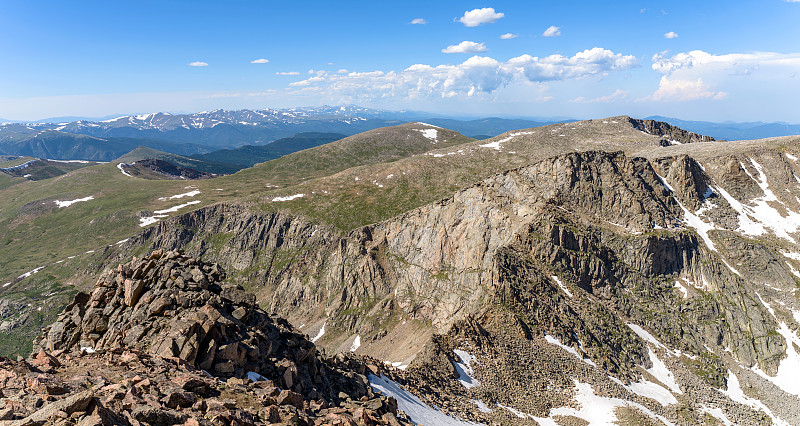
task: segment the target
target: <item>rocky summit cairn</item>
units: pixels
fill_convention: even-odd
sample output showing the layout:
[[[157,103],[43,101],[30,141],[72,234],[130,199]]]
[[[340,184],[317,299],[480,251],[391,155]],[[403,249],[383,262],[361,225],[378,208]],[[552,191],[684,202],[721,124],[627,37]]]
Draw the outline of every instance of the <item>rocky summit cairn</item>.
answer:
[[[163,252],[158,250],[141,260],[134,259],[100,276],[91,294],[79,293],[52,325],[34,342],[34,353],[30,359],[16,361],[0,358],[0,425],[83,424],[203,424],[248,425],[277,423],[309,425],[334,424],[351,425],[408,424],[393,398],[373,393],[365,374],[379,371],[373,362],[348,353],[328,358],[317,352],[316,346],[284,320],[267,314],[256,305],[255,296],[236,285],[224,283],[225,274],[218,265],[201,262],[177,251]]]

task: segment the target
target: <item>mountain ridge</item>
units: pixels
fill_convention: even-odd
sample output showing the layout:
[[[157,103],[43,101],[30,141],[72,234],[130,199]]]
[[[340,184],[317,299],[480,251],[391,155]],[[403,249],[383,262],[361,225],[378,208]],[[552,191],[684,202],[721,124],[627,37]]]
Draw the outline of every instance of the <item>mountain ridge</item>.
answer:
[[[603,401],[613,419],[636,423],[694,424],[730,421],[737,424],[800,423],[793,408],[797,393],[788,373],[798,358],[798,327],[796,238],[800,237],[798,189],[800,138],[791,137],[731,142],[715,140],[668,125],[620,116],[509,132],[487,140],[477,141],[422,123],[412,123],[301,152],[214,181],[214,185],[271,183],[270,163],[295,167],[295,158],[326,158],[315,153],[382,142],[387,152],[366,153],[360,166],[303,170],[270,188],[164,219],[136,235],[62,267],[68,270],[79,264],[87,277],[155,249],[182,249],[191,255],[214,259],[230,271],[230,281],[248,287],[269,312],[283,314],[326,350],[363,353],[406,370],[388,368],[397,382],[452,416],[485,423],[522,424],[526,422],[591,421],[580,407]],[[392,143],[413,137],[414,152],[391,151]],[[26,285],[19,279],[11,289]]]

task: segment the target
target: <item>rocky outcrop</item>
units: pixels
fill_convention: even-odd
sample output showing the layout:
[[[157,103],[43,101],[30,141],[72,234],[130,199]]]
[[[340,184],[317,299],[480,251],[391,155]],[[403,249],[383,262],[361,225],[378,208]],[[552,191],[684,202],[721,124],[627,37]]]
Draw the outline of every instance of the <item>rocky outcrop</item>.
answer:
[[[126,172],[134,176],[147,178],[174,179],[189,179],[189,180],[214,178],[213,174],[174,164],[164,160],[152,158],[154,159],[139,160],[132,164],[123,166]]]
[[[667,146],[672,144],[676,141],[679,143],[710,142],[715,140],[713,137],[702,135],[684,130],[680,128],[667,123],[653,120],[648,120],[628,118],[631,125],[635,128],[645,133],[664,137],[664,141]]]
[[[364,345],[358,350],[395,354],[387,345],[414,345],[419,351],[410,371],[436,379],[437,386],[422,393],[458,393],[452,341],[436,337],[424,349],[415,336],[394,331],[411,320],[447,337],[463,318],[473,318],[481,326],[494,325],[495,343],[504,349],[486,353],[498,361],[496,390],[513,383],[519,399],[545,401],[529,405],[531,412],[544,416],[547,408],[569,400],[541,398],[550,378],[536,373],[534,389],[524,389],[513,376],[527,373],[513,361],[537,357],[539,348],[554,339],[577,352],[579,365],[596,365],[606,381],[609,374],[626,384],[652,379],[644,371],[655,366],[649,351],[660,348],[631,330],[630,323],[642,327],[671,350],[682,354],[694,380],[709,390],[724,388],[731,362],[775,374],[787,350],[786,342],[776,331],[777,320],[756,294],[766,294],[759,283],[775,281],[778,291],[790,291],[794,282],[790,270],[769,245],[720,228],[730,228],[721,217],[739,218],[716,189],[720,184],[720,165],[678,154],[649,161],[617,153],[585,152],[566,154],[497,175],[445,199],[343,235],[301,217],[253,211],[241,206],[219,205],[192,212],[144,231],[121,247],[123,254],[135,247],[183,248],[194,254],[218,254],[237,282],[251,284],[270,312],[283,314],[296,323],[327,324],[322,343],[349,348],[356,334]],[[567,375],[558,377],[558,387],[568,393],[574,385]],[[514,329],[514,344],[505,345],[500,330]],[[738,159],[742,173],[758,176],[747,160]],[[715,224],[702,232],[689,214]],[[510,403],[496,394],[486,393],[500,403]],[[583,366],[568,373],[588,374]],[[747,176],[760,192],[756,178]],[[424,365],[430,374],[418,373]]]
[[[39,362],[56,367],[81,354],[98,354],[106,356],[107,362],[128,362],[132,359],[144,363],[171,364],[171,368],[193,373],[195,383],[202,374],[195,371],[206,371],[230,384],[247,387],[263,402],[277,406],[292,405],[302,412],[302,418],[326,416],[322,408],[344,406],[339,414],[355,415],[358,407],[349,401],[369,402],[372,411],[359,413],[369,420],[358,424],[377,424],[385,413],[395,420],[396,404],[373,393],[366,378],[365,361],[340,355],[332,358],[325,358],[313,344],[284,320],[270,315],[257,307],[254,294],[245,292],[241,286],[224,282],[225,274],[219,266],[187,257],[176,251],[166,252],[156,251],[140,260],[134,259],[102,275],[91,294],[79,293],[58,318],[34,344]],[[164,410],[196,405],[199,400],[192,386],[172,391],[170,384],[158,383],[158,389],[167,389],[155,407],[143,408],[129,403],[130,416],[141,422],[170,424],[187,420],[186,412],[179,415]],[[265,414],[257,411],[244,416],[253,424],[253,415],[264,415],[274,420],[280,410]],[[63,362],[49,354],[70,354]],[[207,391],[207,379],[196,383]],[[150,374],[143,379],[151,383]]]
[[[9,425],[99,425],[169,425],[173,424],[206,425],[232,424],[247,425],[276,424],[320,425],[325,424],[365,425],[391,425],[410,424],[397,411],[397,403],[393,398],[377,395],[372,398],[344,399],[339,405],[330,405],[324,399],[312,400],[301,394],[285,389],[278,383],[256,375],[251,378],[219,380],[177,358],[164,358],[129,349],[107,351],[101,349],[93,354],[55,350],[56,357],[42,351],[29,360],[13,361],[0,357],[0,424]]]

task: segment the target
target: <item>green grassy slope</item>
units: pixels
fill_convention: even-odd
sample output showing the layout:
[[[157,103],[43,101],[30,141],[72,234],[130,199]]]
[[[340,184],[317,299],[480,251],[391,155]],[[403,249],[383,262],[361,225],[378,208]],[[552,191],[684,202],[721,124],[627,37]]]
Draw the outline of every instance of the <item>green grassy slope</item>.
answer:
[[[26,182],[8,187],[0,192],[0,259],[0,280],[5,282],[33,269],[115,243],[141,230],[140,216],[152,217],[155,212],[194,202],[179,209],[159,214],[175,215],[218,202],[254,197],[270,197],[284,186],[302,183],[306,177],[323,176],[360,164],[373,164],[427,151],[432,147],[452,145],[472,141],[460,134],[440,129],[436,143],[424,136],[420,126],[405,125],[396,127],[380,129],[286,156],[228,176],[196,181],[174,180],[147,180],[125,176],[117,167],[117,163],[107,163],[81,169],[56,178],[35,182]],[[95,198],[59,208],[55,202],[82,199],[90,196]],[[169,198],[195,191],[200,193]]]

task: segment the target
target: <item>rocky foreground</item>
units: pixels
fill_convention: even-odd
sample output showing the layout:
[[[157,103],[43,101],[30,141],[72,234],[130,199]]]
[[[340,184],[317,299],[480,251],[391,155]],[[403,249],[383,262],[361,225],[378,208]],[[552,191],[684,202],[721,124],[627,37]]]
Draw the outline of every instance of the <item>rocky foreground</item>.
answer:
[[[238,286],[224,283],[224,272],[215,264],[204,263],[175,252],[156,251],[144,259],[131,261],[101,276],[91,294],[80,293],[35,343],[34,355],[27,360],[0,359],[0,424],[29,425],[54,424],[193,424],[253,425],[278,423],[307,425],[338,424],[346,425],[409,424],[402,412],[398,413],[396,399],[373,392],[366,375],[379,373],[380,367],[368,359],[348,354],[327,357],[283,319],[269,315],[255,305],[255,297]]]

